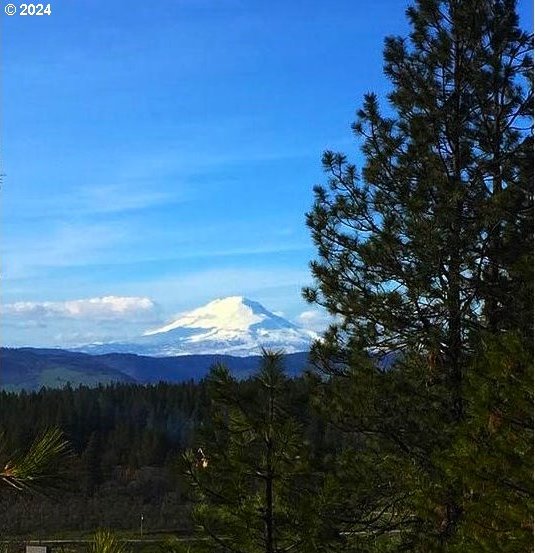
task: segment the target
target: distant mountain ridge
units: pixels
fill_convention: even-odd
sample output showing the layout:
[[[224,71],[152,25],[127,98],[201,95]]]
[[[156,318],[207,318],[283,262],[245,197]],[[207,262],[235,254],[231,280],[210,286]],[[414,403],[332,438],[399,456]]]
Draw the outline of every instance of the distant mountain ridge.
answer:
[[[125,383],[134,383],[134,379],[123,372],[112,367],[98,359],[88,355],[53,349],[47,350],[42,350],[30,348],[0,348],[0,389],[11,391],[18,391],[25,390],[29,391],[38,390],[43,387],[54,388],[62,388],[69,384],[75,387],[79,385],[96,386],[100,384]]]
[[[115,342],[91,344],[77,348],[78,351],[94,354],[119,353],[129,353],[159,357],[187,355],[230,355],[240,357],[258,356],[263,348],[281,350],[287,353],[307,352],[313,340],[319,338],[316,333],[302,328],[269,311],[259,303],[240,296],[232,296],[211,301],[204,306],[182,314],[173,321],[159,328],[147,331],[141,336],[127,342]]]
[[[246,377],[256,370],[260,362],[260,356],[238,357],[223,355],[186,355],[174,357],[153,357],[116,353],[101,355],[95,355],[58,349],[14,348],[0,348],[0,389],[11,391],[36,391],[43,387],[60,388],[70,385],[76,387],[80,385],[95,386],[101,384],[124,383],[154,384],[161,381],[170,382],[181,382],[189,380],[201,380],[215,363],[224,363],[238,378]],[[302,373],[308,365],[308,353],[296,353],[285,355],[284,362],[288,376],[296,376]]]

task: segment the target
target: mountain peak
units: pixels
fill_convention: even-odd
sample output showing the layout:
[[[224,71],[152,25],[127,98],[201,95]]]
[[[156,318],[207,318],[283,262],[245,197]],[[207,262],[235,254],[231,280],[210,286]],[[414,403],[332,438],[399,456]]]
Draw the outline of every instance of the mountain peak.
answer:
[[[261,323],[267,319],[274,319],[287,324],[282,326],[295,327],[292,323],[281,318],[268,311],[259,303],[248,299],[242,296],[230,296],[216,299],[203,306],[179,315],[175,320],[162,327],[145,332],[144,336],[149,336],[168,332],[179,328],[216,329],[223,331],[244,331],[256,324]]]
[[[143,335],[128,344],[111,344],[103,346],[98,350],[130,352],[161,356],[193,354],[225,354],[241,356],[258,355],[263,347],[270,349],[283,350],[287,353],[291,353],[308,351],[311,341],[317,337],[316,333],[301,328],[280,316],[269,311],[259,303],[242,296],[231,296],[216,299],[203,306],[177,315],[175,319],[162,327],[146,331]]]
[[[239,295],[234,296],[229,296],[215,299],[211,301],[203,307],[198,309],[215,310],[221,311],[228,310],[246,308],[259,312],[270,313],[260,303]]]
[[[216,304],[234,304],[247,303],[251,301],[249,300],[243,296],[237,295],[233,296],[229,296],[215,299],[208,303],[207,305]]]
[[[238,309],[245,307],[249,308],[254,309],[259,307],[263,309],[260,304],[249,299],[243,296],[227,296],[229,297],[218,298],[209,302],[209,303],[198,309],[202,309],[216,311],[220,311]]]

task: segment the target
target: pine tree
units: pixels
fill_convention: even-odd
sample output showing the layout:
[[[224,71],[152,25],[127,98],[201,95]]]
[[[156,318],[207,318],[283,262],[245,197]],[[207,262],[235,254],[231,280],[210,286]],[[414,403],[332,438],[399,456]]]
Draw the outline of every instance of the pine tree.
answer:
[[[466,389],[467,418],[463,425],[458,429],[453,446],[441,460],[450,479],[458,483],[463,512],[463,518],[452,550],[460,553],[469,550],[493,552],[529,552],[533,550],[533,491],[532,487],[533,469],[533,353],[519,334],[506,333],[485,340],[469,374]]]
[[[532,196],[519,178],[524,136],[521,125],[531,128],[531,83],[523,78],[531,76],[531,39],[518,29],[513,1],[424,0],[407,11],[413,30],[409,41],[399,38],[387,38],[385,49],[385,72],[395,87],[389,98],[395,116],[381,116],[377,96],[368,94],[354,126],[355,135],[363,140],[365,160],[361,178],[343,154],[324,153],[323,166],[330,176],[329,188],[315,187],[316,203],[307,218],[320,258],[311,264],[317,286],[305,290],[306,299],[320,304],[341,318],[338,335],[361,349],[402,349],[416,346],[448,364],[453,387],[460,384],[459,364],[469,345],[469,328],[493,324],[493,315],[481,317],[481,301],[489,311],[490,298],[500,282],[490,275],[501,273],[502,265],[499,253],[509,224],[516,225]],[[507,311],[507,297],[494,301]]]
[[[352,130],[362,143],[364,162],[361,174],[343,153],[325,152],[322,163],[329,176],[329,187],[315,186],[315,204],[306,219],[319,253],[311,267],[316,285],[304,290],[305,299],[325,307],[337,320],[314,349],[315,362],[332,378],[322,389],[321,403],[332,422],[358,442],[355,455],[377,459],[378,464],[354,463],[350,480],[366,479],[366,471],[372,471],[371,483],[382,493],[385,512],[397,512],[397,543],[416,551],[444,550],[458,538],[465,514],[465,485],[443,459],[461,443],[481,404],[469,390],[482,371],[481,352],[506,330],[528,336],[532,327],[531,290],[526,271],[533,245],[533,182],[528,167],[533,157],[532,128],[532,37],[519,29],[514,0],[420,0],[406,11],[413,31],[407,39],[392,36],[385,41],[385,73],[393,85],[386,116],[382,113],[377,96],[368,93]],[[368,359],[396,353],[397,362],[388,370]],[[359,505],[358,497],[371,492],[355,486],[354,507]],[[508,376],[498,370],[494,375],[496,387]],[[370,533],[381,531],[385,520],[381,519]],[[357,521],[362,513],[357,507],[352,515]],[[398,485],[387,487],[397,477]],[[525,512],[517,520],[530,518]]]
[[[22,454],[11,456],[4,450],[4,436],[0,434],[0,468],[0,484],[8,486],[18,491],[32,491],[46,487],[53,487],[58,484],[61,476],[61,464],[68,452],[69,445],[62,432],[56,428],[51,428],[42,433],[42,435],[35,439],[29,448]]]
[[[303,431],[288,401],[288,381],[283,372],[281,353],[264,352],[261,368],[256,376],[249,381],[240,382],[234,379],[224,366],[216,366],[208,378],[209,394],[212,401],[211,424],[198,448],[187,453],[184,458],[186,476],[195,489],[198,500],[194,509],[194,519],[209,539],[206,550],[239,553],[281,553],[285,551],[308,552],[329,550],[328,530],[313,516],[322,501],[319,492],[321,478],[314,474],[308,463],[309,452],[303,437]]]

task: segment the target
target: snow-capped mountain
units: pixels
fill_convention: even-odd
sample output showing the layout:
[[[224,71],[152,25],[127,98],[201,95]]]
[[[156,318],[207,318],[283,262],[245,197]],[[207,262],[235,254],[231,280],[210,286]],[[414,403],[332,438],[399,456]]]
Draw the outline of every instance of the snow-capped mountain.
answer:
[[[182,314],[175,320],[159,328],[146,331],[144,335],[128,343],[91,344],[81,350],[91,353],[125,352],[156,356],[167,356],[201,354],[224,354],[238,356],[258,355],[262,348],[282,350],[287,353],[308,351],[311,343],[317,336],[314,332],[306,330],[267,310],[259,303],[240,296],[234,296],[215,300],[204,306]]]

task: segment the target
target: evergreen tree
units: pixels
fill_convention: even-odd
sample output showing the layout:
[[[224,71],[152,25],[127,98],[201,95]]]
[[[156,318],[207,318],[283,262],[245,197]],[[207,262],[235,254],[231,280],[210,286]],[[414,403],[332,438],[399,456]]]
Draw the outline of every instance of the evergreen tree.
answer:
[[[40,489],[44,486],[50,487],[58,484],[61,473],[61,462],[65,460],[68,449],[68,443],[59,429],[51,428],[38,437],[23,454],[9,456],[3,446],[4,436],[0,434],[0,468],[0,483],[19,491]]]
[[[528,552],[533,550],[533,491],[532,487],[533,469],[533,355],[519,334],[508,333],[485,340],[469,374],[465,393],[467,409],[467,420],[458,430],[453,448],[443,456],[443,464],[450,478],[458,484],[464,515],[452,551]]]
[[[407,39],[392,37],[385,40],[385,73],[393,84],[388,115],[382,115],[377,96],[368,93],[352,130],[361,141],[364,160],[361,175],[344,154],[325,152],[322,163],[329,176],[329,187],[315,187],[315,204],[306,218],[319,254],[311,266],[316,285],[304,290],[305,299],[325,307],[337,320],[314,349],[315,362],[333,379],[319,386],[324,413],[353,440],[354,462],[336,474],[338,482],[352,481],[355,494],[346,510],[355,522],[362,519],[361,499],[377,488],[383,500],[374,512],[395,513],[392,546],[425,551],[442,550],[461,539],[468,482],[456,477],[451,465],[470,425],[473,434],[484,399],[473,394],[473,383],[484,376],[482,352],[506,331],[529,336],[532,320],[530,277],[526,271],[533,247],[532,176],[528,167],[533,157],[532,128],[532,37],[519,29],[514,0],[420,0],[406,11],[413,31]],[[497,360],[493,386],[513,394],[510,378]],[[368,359],[395,352],[397,360],[388,370]],[[522,512],[508,518],[524,525],[529,518],[525,501],[516,503]],[[367,528],[370,535],[386,531],[384,516]],[[529,425],[529,410],[521,409],[523,425]],[[482,551],[494,551],[494,544],[479,544]],[[356,483],[365,482],[368,472],[370,489]],[[492,526],[501,527],[497,516]]]
[[[198,502],[194,508],[194,519],[210,539],[206,550],[239,553],[281,553],[285,551],[325,551],[330,548],[325,527],[318,525],[314,513],[321,503],[320,478],[312,472],[308,462],[309,452],[303,437],[303,431],[288,399],[288,381],[283,372],[281,354],[265,352],[260,370],[250,381],[237,382],[225,367],[219,365],[213,369],[208,380],[209,393],[212,400],[211,427],[205,434],[199,448],[185,455],[185,474],[196,490]]]
[[[423,0],[407,11],[413,30],[409,40],[388,37],[385,48],[385,72],[395,87],[389,98],[394,116],[381,116],[376,95],[368,94],[353,129],[363,141],[364,165],[361,178],[343,154],[324,153],[323,166],[330,176],[328,188],[316,186],[316,203],[307,218],[320,258],[311,264],[317,286],[304,290],[307,300],[321,304],[341,319],[336,337],[365,350],[419,348],[428,352],[438,362],[447,362],[453,387],[460,385],[459,363],[469,344],[469,329],[492,325],[491,303],[507,312],[510,293],[491,299],[509,278],[504,252],[507,229],[518,226],[531,206],[531,189],[520,179],[522,165],[532,152],[531,142],[524,148],[523,125],[531,130],[531,38],[518,29],[513,1],[480,0]],[[483,301],[487,316],[480,316]]]

